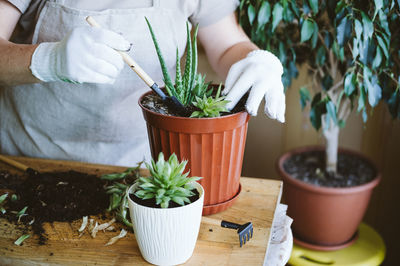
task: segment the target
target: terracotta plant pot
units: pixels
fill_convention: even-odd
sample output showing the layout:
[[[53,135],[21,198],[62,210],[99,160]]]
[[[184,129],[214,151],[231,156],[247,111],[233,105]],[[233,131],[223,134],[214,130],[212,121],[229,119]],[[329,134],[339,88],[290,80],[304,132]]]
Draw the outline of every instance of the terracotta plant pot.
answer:
[[[359,153],[343,149],[339,149],[339,153],[344,153],[359,157],[368,162],[371,166],[375,168],[376,177],[370,182],[358,186],[343,188],[331,188],[312,185],[291,177],[285,170],[283,165],[286,160],[295,154],[312,151],[324,151],[325,147],[305,147],[296,149],[286,153],[279,158],[277,165],[278,170],[284,182],[283,191],[283,196],[288,207],[288,214],[293,220],[292,226],[295,242],[308,248],[320,250],[336,250],[350,245],[356,238],[357,229],[362,220],[368,205],[373,189],[380,182],[380,175],[371,161]]]
[[[170,116],[157,113],[149,110],[141,104],[143,97],[153,92],[146,92],[139,100],[139,104],[142,109],[144,117],[147,123],[148,135],[153,158],[157,158],[159,153],[162,151],[167,159],[174,152],[180,160],[188,160],[188,162],[186,170],[190,170],[190,175],[204,177],[199,182],[205,189],[203,215],[207,215],[219,212],[224,210],[231,206],[237,198],[241,189],[240,184],[240,180],[249,115],[245,111],[225,116],[214,118],[193,118]]]
[[[187,205],[179,207],[162,209],[163,208],[153,208],[141,205],[135,202],[128,196],[128,202],[132,224],[137,242],[142,255],[145,260],[153,264],[160,265],[172,265],[183,264],[192,256],[197,239],[200,227],[204,195],[204,189],[197,182],[195,185],[200,197],[195,201]],[[138,184],[134,184],[129,190],[130,193],[134,192]]]

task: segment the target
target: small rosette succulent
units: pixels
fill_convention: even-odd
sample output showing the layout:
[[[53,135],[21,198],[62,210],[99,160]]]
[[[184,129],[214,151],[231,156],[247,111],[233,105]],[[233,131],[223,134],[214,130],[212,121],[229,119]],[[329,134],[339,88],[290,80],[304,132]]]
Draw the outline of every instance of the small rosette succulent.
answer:
[[[146,166],[150,172],[150,177],[141,177],[137,180],[138,188],[134,194],[139,198],[144,199],[155,199],[157,205],[159,205],[163,208],[168,208],[170,201],[172,201],[182,206],[186,203],[191,203],[189,198],[196,194],[192,191],[195,189],[194,182],[201,179],[201,177],[187,177],[190,172],[184,173],[183,172],[188,161],[179,162],[176,155],[172,154],[166,162],[163,153],[161,152],[156,163],[152,158],[151,164],[146,164]]]
[[[198,118],[207,117],[218,117],[220,116],[222,112],[229,112],[229,111],[226,107],[226,106],[229,101],[227,99],[226,101],[224,96],[220,96],[221,85],[220,85],[216,94],[215,97],[209,96],[204,95],[203,98],[199,97],[196,96],[195,100],[192,104],[197,107],[199,110],[192,113],[190,117]]]

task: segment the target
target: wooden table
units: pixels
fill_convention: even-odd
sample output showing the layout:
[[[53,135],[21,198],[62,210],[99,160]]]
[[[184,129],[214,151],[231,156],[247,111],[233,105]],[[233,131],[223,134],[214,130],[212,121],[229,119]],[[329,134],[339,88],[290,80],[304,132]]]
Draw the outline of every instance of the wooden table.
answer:
[[[141,256],[134,234],[128,233],[127,237],[119,240],[116,244],[109,246],[103,246],[107,241],[118,233],[114,232],[99,233],[94,240],[87,233],[79,238],[77,230],[82,221],[75,221],[71,223],[64,223],[58,222],[44,226],[49,239],[45,245],[39,246],[37,237],[33,236],[25,241],[22,246],[17,246],[12,243],[23,233],[16,226],[8,223],[4,219],[0,219],[0,265],[148,265]],[[270,237],[270,231],[276,207],[280,200],[282,185],[281,181],[241,177],[242,191],[236,203],[226,211],[210,216],[240,223],[251,221],[254,226],[254,234],[252,239],[240,248],[237,234],[234,230],[226,229],[202,223],[194,254],[186,265],[262,265],[264,260]],[[127,168],[103,165],[89,164],[74,162],[38,159],[21,157],[9,157],[40,171],[73,170],[101,175],[105,173],[120,172]],[[0,162],[0,169],[14,171],[12,167]]]

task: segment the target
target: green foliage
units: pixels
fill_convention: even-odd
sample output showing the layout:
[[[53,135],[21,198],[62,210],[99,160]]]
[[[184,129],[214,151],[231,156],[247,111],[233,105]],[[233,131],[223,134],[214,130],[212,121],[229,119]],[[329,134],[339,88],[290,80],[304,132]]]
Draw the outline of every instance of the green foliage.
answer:
[[[162,70],[163,75],[164,77],[164,81],[167,91],[168,92],[170,96],[177,96],[175,90],[170,90],[174,87],[168,72],[162,53],[155,35],[150,23],[146,17],[145,17],[147,25],[148,25],[151,35],[153,41],[159,60]]]
[[[191,191],[195,189],[194,182],[200,179],[200,177],[187,177],[189,173],[182,174],[188,161],[179,162],[176,155],[172,154],[166,162],[163,153],[160,153],[157,162],[152,159],[151,164],[146,164],[146,166],[150,172],[150,177],[141,177],[137,180],[138,188],[135,192],[135,195],[143,200],[148,199],[156,199],[156,204],[161,206],[161,208],[168,208],[169,204],[171,200],[180,205],[185,205],[185,203],[190,203],[189,198],[195,194]]]
[[[355,1],[339,0],[305,0],[301,1],[287,0],[241,0],[238,12],[240,22],[248,35],[260,48],[270,50],[278,56],[284,66],[283,83],[287,88],[298,74],[297,66],[306,62],[313,78],[313,83],[301,85],[300,96],[301,105],[304,109],[306,102],[311,102],[310,111],[310,120],[316,129],[321,128],[322,119],[335,122],[338,126],[343,127],[347,118],[341,110],[348,108],[352,109],[357,105],[357,111],[361,113],[363,120],[367,120],[369,110],[376,106],[382,99],[386,102],[393,117],[400,119],[400,2],[395,0]],[[311,94],[304,88],[308,88],[314,91],[311,101]]]
[[[182,74],[178,47],[176,51],[176,66],[175,85],[173,85],[169,74],[160,48],[156,37],[150,23],[146,17],[146,21],[150,31],[160,63],[164,78],[166,89],[170,96],[175,96],[184,106],[193,105],[198,97],[202,99],[205,97],[210,97],[213,89],[208,89],[210,83],[205,83],[203,75],[197,73],[198,59],[197,44],[198,24],[195,28],[192,40],[190,37],[189,23],[186,24],[187,40],[187,47],[185,65],[183,75]],[[228,102],[224,102],[225,106]]]
[[[8,193],[6,193],[0,196],[0,211],[3,215],[4,214],[6,213],[6,209],[4,208],[4,204],[6,200],[7,196],[8,198]]]
[[[106,174],[101,177],[101,179],[106,180],[112,183],[105,187],[106,193],[110,195],[110,200],[108,210],[106,211],[113,212],[117,220],[132,228],[132,224],[130,220],[128,206],[128,195],[127,190],[136,180],[140,175],[139,171],[141,166],[143,162],[139,162],[136,167],[129,168],[121,173],[116,173]]]
[[[201,110],[197,111],[194,111],[191,115],[190,117],[195,117],[199,118],[206,117],[219,117],[221,112],[228,112],[226,105],[229,101],[225,100],[225,96],[220,96],[221,86],[222,85],[220,85],[217,91],[217,93],[215,97],[209,96],[208,97],[204,94],[203,98],[196,96],[196,100],[193,102],[194,106],[195,106]]]

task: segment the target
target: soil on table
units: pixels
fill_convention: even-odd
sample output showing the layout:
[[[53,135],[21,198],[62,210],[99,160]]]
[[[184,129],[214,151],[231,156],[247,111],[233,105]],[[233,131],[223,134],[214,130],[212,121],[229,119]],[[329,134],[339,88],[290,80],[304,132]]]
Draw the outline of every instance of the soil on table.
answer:
[[[165,115],[174,116],[183,116],[172,106],[168,105],[163,101],[159,95],[153,93],[145,96],[142,100],[142,105],[151,111]],[[247,95],[243,96],[236,106],[230,111],[232,112],[222,112],[221,115],[222,116],[228,115],[240,112],[245,110],[245,104],[249,94],[245,94]],[[188,111],[186,116],[183,117],[188,117],[192,114],[191,113],[197,110],[198,110],[198,108],[194,106],[187,106]]]
[[[104,189],[105,182],[95,175],[91,175],[84,173],[74,171],[62,172],[46,172],[40,173],[29,169],[25,175],[13,175],[6,171],[0,171],[0,190],[14,192],[19,198],[15,201],[11,201],[9,196],[5,206],[7,211],[4,215],[0,215],[0,217],[5,217],[11,222],[18,223],[18,218],[16,214],[26,206],[28,206],[24,216],[21,217],[20,221],[25,226],[27,232],[30,226],[34,233],[39,235],[39,244],[44,244],[47,239],[43,227],[43,223],[48,222],[69,222],[80,219],[84,216],[102,214],[106,209],[109,202],[109,198]]]
[[[373,167],[366,161],[361,158],[347,154],[338,154],[337,173],[330,173],[325,170],[325,151],[311,151],[294,155],[285,161],[283,165],[284,169],[291,177],[313,185],[327,187],[351,187],[361,185],[370,182],[376,177],[376,173]]]
[[[144,200],[136,196],[135,194],[131,193],[129,195],[132,200],[138,204],[144,206],[154,208],[161,208],[161,206],[156,204],[156,200],[153,198]],[[191,191],[196,195],[189,197],[190,202],[192,203],[196,201],[200,196],[199,192],[195,189]],[[172,208],[181,207],[183,206],[176,203],[171,200],[169,203],[169,204],[168,208]],[[184,204],[187,205],[188,205],[188,203]]]

